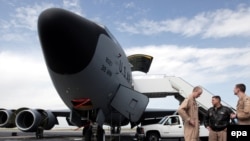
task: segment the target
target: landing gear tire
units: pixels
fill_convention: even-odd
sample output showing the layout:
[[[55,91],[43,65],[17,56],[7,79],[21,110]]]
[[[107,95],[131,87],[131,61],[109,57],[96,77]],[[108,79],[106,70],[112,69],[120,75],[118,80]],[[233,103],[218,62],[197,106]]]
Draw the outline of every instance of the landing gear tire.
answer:
[[[121,130],[121,127],[119,125],[117,128],[114,126],[112,126],[110,130],[111,134],[120,134]]]
[[[122,127],[118,126],[116,132],[118,134],[120,134],[121,130],[121,128]]]
[[[105,132],[103,128],[99,126],[98,125],[97,132],[97,141],[105,141]]]
[[[44,130],[43,127],[38,127],[36,133],[36,138],[38,139],[42,139],[43,138],[43,134]]]
[[[111,126],[110,132],[112,133],[110,134],[115,134],[115,126]]]
[[[91,141],[92,133],[92,126],[90,126],[83,128],[82,134],[84,138],[85,136],[85,141]]]

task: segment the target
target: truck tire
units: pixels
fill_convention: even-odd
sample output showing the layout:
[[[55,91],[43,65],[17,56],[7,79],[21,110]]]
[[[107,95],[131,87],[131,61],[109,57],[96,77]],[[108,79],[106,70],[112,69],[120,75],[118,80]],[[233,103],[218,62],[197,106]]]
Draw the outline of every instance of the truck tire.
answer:
[[[151,132],[149,133],[148,133],[147,137],[147,141],[159,141],[159,134],[156,132]]]

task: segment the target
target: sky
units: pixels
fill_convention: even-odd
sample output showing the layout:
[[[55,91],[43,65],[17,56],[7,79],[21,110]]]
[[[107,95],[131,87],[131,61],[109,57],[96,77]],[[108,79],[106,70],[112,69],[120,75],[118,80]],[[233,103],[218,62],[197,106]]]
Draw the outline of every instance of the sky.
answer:
[[[23,107],[50,109],[64,109],[66,108],[53,86],[46,67],[37,33],[37,20],[40,13],[47,8],[56,7],[66,9],[78,14],[91,20],[106,26],[116,38],[123,48],[127,55],[138,54],[147,54],[154,57],[150,70],[147,75],[163,75],[181,77],[186,81],[193,85],[200,85],[215,95],[220,95],[222,100],[235,107],[238,99],[233,93],[233,89],[236,83],[244,83],[247,87],[246,93],[249,93],[250,79],[250,1],[244,0],[206,0],[208,1],[194,0],[185,1],[181,0],[116,0],[42,0],[0,0],[0,96],[0,108],[15,109]],[[177,108],[177,102],[168,97],[159,99],[151,99],[148,108]],[[142,72],[135,75],[145,75]]]

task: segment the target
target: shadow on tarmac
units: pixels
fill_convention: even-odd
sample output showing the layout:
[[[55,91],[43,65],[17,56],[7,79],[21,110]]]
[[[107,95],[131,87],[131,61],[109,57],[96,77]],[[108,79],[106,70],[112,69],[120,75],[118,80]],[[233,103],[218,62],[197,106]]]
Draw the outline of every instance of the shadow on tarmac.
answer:
[[[27,133],[16,130],[7,130],[1,129],[0,132],[0,141],[20,141],[24,140],[35,141],[43,140],[50,141],[85,141],[84,137],[82,137],[81,132],[82,131],[72,131],[62,130],[58,131],[58,130],[45,131],[44,133],[44,137],[40,139],[37,139],[35,135],[35,133]],[[106,135],[105,138],[106,141],[133,141],[134,139],[134,133],[132,132],[130,133],[125,133],[113,135]],[[92,141],[96,141],[96,139],[93,135],[92,140]]]

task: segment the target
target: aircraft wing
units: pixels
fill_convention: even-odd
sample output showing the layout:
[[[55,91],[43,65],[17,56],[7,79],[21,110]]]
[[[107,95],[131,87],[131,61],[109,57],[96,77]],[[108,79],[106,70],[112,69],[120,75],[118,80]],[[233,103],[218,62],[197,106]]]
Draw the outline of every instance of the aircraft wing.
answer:
[[[45,130],[49,130],[53,128],[55,124],[56,125],[59,124],[57,118],[58,117],[66,117],[66,121],[67,120],[69,125],[73,125],[69,122],[70,112],[70,110],[51,110],[35,109],[23,108],[19,108],[21,109],[13,110],[15,109],[10,110],[6,109],[0,109],[0,127],[11,128],[16,127],[20,130],[24,132],[35,132],[39,126],[43,126]]]
[[[52,113],[57,117],[69,117],[70,115],[70,110],[53,110]]]

